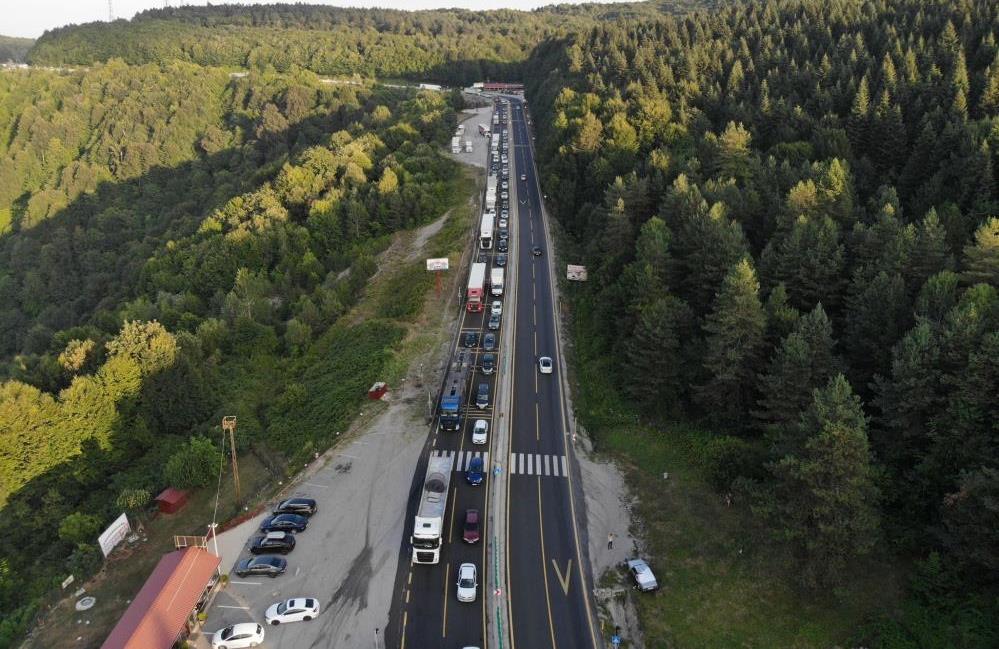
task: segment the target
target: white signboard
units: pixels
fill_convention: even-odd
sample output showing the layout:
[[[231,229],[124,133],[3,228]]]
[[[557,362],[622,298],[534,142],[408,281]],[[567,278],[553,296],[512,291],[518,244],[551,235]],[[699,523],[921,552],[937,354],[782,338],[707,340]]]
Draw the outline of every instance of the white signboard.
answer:
[[[105,557],[107,557],[118,543],[124,539],[130,532],[130,526],[126,514],[122,513],[99,537],[98,542]]]
[[[585,266],[568,264],[567,267],[567,279],[571,281],[587,281],[587,270]]]
[[[426,260],[427,270],[430,271],[444,271],[449,269],[449,262],[448,258],[430,258]]]

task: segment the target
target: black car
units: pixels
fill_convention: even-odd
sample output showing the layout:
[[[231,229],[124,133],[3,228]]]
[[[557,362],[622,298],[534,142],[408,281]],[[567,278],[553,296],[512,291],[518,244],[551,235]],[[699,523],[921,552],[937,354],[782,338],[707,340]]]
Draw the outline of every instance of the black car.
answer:
[[[467,332],[464,337],[464,346],[469,348],[473,348],[478,346],[479,338],[479,334],[476,332]]]
[[[279,514],[264,519],[259,531],[266,533],[280,531],[286,531],[296,533],[304,531],[307,527],[308,523],[308,518],[295,514]]]
[[[250,547],[250,552],[255,555],[273,553],[286,554],[294,550],[296,543],[295,537],[290,532],[270,532],[263,536],[255,537]]]
[[[476,400],[476,406],[481,409],[485,409],[489,404],[489,392],[490,394],[489,384],[485,383],[480,383],[478,386]]]
[[[508,252],[508,240],[504,240],[500,239],[497,244],[497,252],[504,253]]]
[[[481,359],[481,372],[485,375],[492,375],[495,371],[495,364],[496,360],[494,354],[484,354]]]
[[[496,338],[495,334],[491,333],[487,333],[484,337],[483,342],[483,348],[486,350],[491,351],[495,349],[496,343]]]
[[[504,267],[507,263],[507,254],[498,254],[495,258],[495,262],[494,262],[497,267]]]
[[[314,499],[301,497],[294,497],[282,501],[273,509],[273,514],[296,514],[307,517],[310,517],[317,512],[317,504]]]
[[[235,569],[235,573],[240,577],[263,575],[274,578],[285,572],[287,567],[287,561],[283,558],[270,555],[263,555],[245,559],[239,562]]]
[[[543,253],[542,248],[538,246],[534,246],[532,249],[532,254],[537,257],[537,256],[541,256]]]

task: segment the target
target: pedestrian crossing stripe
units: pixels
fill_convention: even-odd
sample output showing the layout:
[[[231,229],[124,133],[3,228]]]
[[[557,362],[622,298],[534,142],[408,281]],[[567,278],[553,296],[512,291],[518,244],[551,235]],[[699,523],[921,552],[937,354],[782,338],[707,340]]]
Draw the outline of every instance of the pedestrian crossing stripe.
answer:
[[[453,451],[439,450],[432,453],[433,457],[449,457],[452,461],[452,466],[454,471],[461,472],[467,471],[472,459],[478,457],[482,459],[484,468],[488,468],[488,461],[489,453],[480,451]]]
[[[523,453],[510,453],[509,474],[518,475],[532,475],[558,477],[568,477],[567,462],[565,455],[550,455]]]

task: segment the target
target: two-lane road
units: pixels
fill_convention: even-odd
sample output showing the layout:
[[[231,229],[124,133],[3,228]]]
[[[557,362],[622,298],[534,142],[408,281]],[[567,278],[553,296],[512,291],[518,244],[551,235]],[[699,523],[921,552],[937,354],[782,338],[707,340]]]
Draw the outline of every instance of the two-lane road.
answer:
[[[546,232],[530,134],[521,99],[512,100],[511,122],[518,194],[517,204],[512,206],[518,220],[519,255],[518,299],[514,357],[514,381],[508,490],[508,577],[513,649],[596,649],[596,641],[582,544],[576,525],[577,505],[573,493],[571,451],[567,450],[567,428],[565,402],[559,375],[559,348],[555,322],[556,314]],[[547,355],[555,360],[553,374],[540,375],[537,358]],[[531,253],[536,246],[543,251],[539,257]]]

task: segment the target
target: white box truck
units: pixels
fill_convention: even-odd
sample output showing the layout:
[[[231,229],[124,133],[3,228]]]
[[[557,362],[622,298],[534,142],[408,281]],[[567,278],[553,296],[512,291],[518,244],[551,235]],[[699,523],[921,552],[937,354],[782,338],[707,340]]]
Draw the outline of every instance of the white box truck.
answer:
[[[493,296],[500,296],[503,294],[504,282],[504,268],[492,268],[490,279],[490,291]]]
[[[461,139],[459,136],[455,136],[452,138],[451,147],[452,153],[460,153],[461,149]]]

